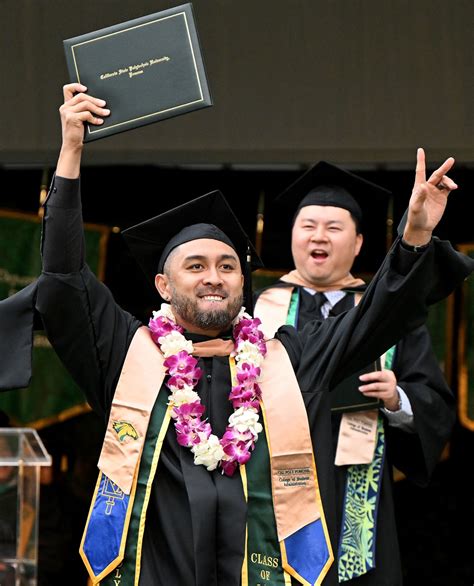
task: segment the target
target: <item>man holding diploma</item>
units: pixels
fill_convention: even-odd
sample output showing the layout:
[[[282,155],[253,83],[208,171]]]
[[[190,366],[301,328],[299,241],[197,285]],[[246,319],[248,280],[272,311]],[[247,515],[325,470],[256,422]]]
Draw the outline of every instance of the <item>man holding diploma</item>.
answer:
[[[278,330],[273,340],[265,340],[258,323],[241,308],[251,265],[259,263],[249,242],[222,196],[216,191],[126,230],[124,236],[164,302],[146,327],[116,304],[108,289],[98,282],[84,263],[79,177],[83,142],[83,122],[99,125],[108,112],[106,103],[88,95],[84,86],[71,84],[64,87],[64,104],[60,107],[63,140],[53,184],[45,204],[42,250],[43,266],[34,301],[52,345],[91,403],[108,421],[99,467],[100,473],[80,551],[94,583],[149,586],[241,586],[337,583],[333,552],[335,527],[329,392],[334,385],[369,362],[423,322],[428,306],[449,294],[474,269],[474,261],[454,251],[449,243],[432,238],[432,231],[443,215],[449,192],[457,186],[446,175],[455,161],[450,158],[426,181],[423,150],[419,150],[416,177],[403,239],[397,241],[358,306],[344,315],[310,323],[301,333],[286,325]]]

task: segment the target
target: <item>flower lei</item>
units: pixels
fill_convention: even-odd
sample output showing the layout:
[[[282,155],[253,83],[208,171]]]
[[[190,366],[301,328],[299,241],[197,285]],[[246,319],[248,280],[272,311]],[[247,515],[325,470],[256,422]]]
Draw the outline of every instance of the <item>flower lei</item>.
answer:
[[[233,322],[234,349],[231,355],[236,359],[236,385],[232,387],[229,397],[235,411],[229,418],[225,433],[220,439],[212,433],[211,425],[207,421],[202,419],[205,409],[199,396],[194,389],[202,375],[202,370],[197,366],[197,360],[192,356],[193,346],[183,335],[184,329],[176,323],[170,305],[162,304],[159,312],[154,312],[149,324],[152,337],[165,357],[164,365],[169,376],[166,384],[171,391],[168,404],[172,406],[171,416],[174,420],[178,443],[182,446],[189,447],[194,455],[194,464],[206,466],[210,472],[220,466],[224,474],[232,476],[239,464],[244,464],[249,460],[259,434],[263,428],[259,421],[259,415],[261,392],[258,382],[261,371],[260,367],[267,351],[263,333],[259,328],[261,321],[246,314],[243,307]]]

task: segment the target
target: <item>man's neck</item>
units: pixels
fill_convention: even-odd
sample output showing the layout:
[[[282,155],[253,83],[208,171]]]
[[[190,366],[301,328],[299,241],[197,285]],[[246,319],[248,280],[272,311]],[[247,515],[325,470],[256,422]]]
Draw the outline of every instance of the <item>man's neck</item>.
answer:
[[[198,332],[192,332],[188,330],[185,330],[184,335],[186,338],[192,341],[199,341],[215,339],[217,338],[228,339],[232,337],[232,329],[231,328],[220,332],[216,334],[210,334],[207,330],[206,333]]]
[[[296,268],[286,275],[283,275],[280,279],[281,281],[309,288],[314,290],[323,292],[343,289],[345,288],[358,286],[364,283],[361,279],[355,278],[349,273],[338,281],[334,280],[330,283],[325,283],[324,285],[321,283],[316,284],[313,280],[309,280],[302,276]]]

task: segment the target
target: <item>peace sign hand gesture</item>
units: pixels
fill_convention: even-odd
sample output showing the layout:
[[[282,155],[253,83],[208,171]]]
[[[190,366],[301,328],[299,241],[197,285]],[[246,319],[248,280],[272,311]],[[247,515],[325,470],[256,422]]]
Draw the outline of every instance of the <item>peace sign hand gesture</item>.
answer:
[[[413,191],[409,202],[407,223],[402,237],[407,244],[415,246],[422,246],[430,241],[432,232],[444,214],[449,193],[458,187],[446,174],[454,164],[454,158],[450,157],[426,180],[425,152],[421,147],[417,151],[417,163]]]

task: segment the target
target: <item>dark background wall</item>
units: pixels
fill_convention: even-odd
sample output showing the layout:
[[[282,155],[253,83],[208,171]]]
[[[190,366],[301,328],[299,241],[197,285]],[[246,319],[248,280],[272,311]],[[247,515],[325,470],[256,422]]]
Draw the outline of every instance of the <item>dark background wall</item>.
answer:
[[[474,79],[472,73],[474,4],[469,0],[326,0],[197,0],[193,3],[215,106],[210,109],[89,146],[87,156],[88,162],[139,163],[178,162],[305,163],[326,157],[345,163],[411,164],[417,145],[426,147],[432,159],[443,158],[448,151],[462,162],[474,161],[473,129]],[[2,72],[2,107],[0,143],[0,161],[51,162],[55,156],[58,139],[57,105],[61,99],[60,87],[68,80],[61,40],[171,6],[170,0],[100,0],[0,0],[2,31],[0,42],[0,68]]]

